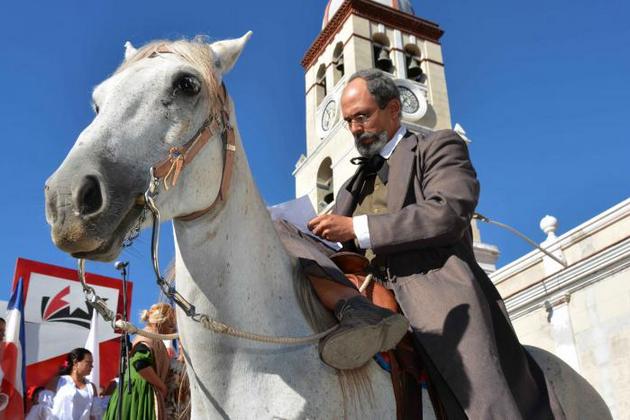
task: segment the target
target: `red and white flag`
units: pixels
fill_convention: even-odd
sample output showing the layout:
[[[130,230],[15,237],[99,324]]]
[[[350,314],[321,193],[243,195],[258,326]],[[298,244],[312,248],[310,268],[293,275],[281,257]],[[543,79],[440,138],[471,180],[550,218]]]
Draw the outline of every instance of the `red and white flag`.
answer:
[[[24,320],[23,311],[24,307],[23,294],[23,279],[20,277],[10,299],[7,310],[5,342],[1,346],[2,351],[0,377],[1,381],[0,394],[0,402],[3,406],[6,400],[8,405],[0,412],[0,418],[20,420],[24,418],[24,341]]]

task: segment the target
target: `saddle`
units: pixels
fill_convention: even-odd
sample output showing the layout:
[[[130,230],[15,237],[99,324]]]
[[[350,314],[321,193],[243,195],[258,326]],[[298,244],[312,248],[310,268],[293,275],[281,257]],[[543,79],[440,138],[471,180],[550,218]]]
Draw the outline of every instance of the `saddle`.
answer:
[[[438,420],[446,418],[444,409],[439,400],[422,364],[420,355],[414,347],[412,334],[408,332],[395,349],[377,355],[377,362],[390,372],[396,402],[397,420],[414,419],[422,419],[422,387],[426,386]],[[366,278],[370,263],[366,257],[356,253],[343,251],[333,254],[330,258],[343,272],[348,279],[359,289]],[[401,312],[393,292],[385,287],[377,280],[373,280],[362,294],[374,304],[395,312]]]

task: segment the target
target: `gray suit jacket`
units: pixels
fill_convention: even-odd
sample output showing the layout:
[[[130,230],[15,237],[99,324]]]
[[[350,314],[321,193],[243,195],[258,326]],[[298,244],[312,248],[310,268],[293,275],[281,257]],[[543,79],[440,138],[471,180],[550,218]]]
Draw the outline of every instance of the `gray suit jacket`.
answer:
[[[398,145],[389,160],[387,214],[367,216],[373,252],[378,255],[388,255],[390,269],[396,272],[402,267],[408,273],[407,253],[411,252],[426,261],[426,254],[437,247],[449,247],[462,242],[469,244],[472,253],[472,234],[470,222],[479,197],[479,183],[469,158],[467,146],[457,134],[450,130],[442,130],[428,137],[418,136],[408,132]],[[356,205],[355,193],[359,186],[351,185],[352,177],[339,191],[333,213],[351,216]],[[419,267],[415,258],[413,265],[419,271],[437,268],[432,260],[430,267]]]
[[[453,130],[442,130],[427,136],[408,134],[397,146],[389,161],[387,214],[367,215],[373,252],[382,260],[385,256],[389,282],[385,285],[393,290],[401,309],[412,325],[415,338],[430,376],[445,406],[449,418],[550,418],[551,414],[544,379],[517,339],[500,296],[491,281],[475,260],[472,243],[471,219],[479,198],[479,184],[464,141]],[[339,191],[333,213],[350,216],[355,209],[359,186],[352,177]],[[343,246],[355,251],[354,244],[347,243]]]

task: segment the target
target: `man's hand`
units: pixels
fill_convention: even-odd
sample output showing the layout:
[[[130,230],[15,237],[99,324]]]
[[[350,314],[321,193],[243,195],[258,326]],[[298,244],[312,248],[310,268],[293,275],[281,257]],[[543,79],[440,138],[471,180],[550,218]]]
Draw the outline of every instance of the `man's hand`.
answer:
[[[355,236],[352,218],[338,215],[321,215],[314,218],[308,222],[308,228],[317,236],[329,241],[336,242],[343,242],[354,239]]]

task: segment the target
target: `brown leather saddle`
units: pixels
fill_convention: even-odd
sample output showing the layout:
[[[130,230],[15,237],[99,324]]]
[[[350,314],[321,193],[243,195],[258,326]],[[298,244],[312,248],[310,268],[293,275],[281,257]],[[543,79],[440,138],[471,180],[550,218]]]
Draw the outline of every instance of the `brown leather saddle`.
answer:
[[[385,353],[381,354],[381,358],[388,362],[396,401],[397,415],[397,420],[410,419],[422,419],[422,390],[423,384],[427,386],[429,394],[437,419],[446,419],[444,408],[440,402],[422,364],[420,355],[415,351],[412,334],[408,332],[403,338],[396,348]],[[343,251],[333,254],[330,258],[343,272],[350,281],[359,289],[363,283],[369,269],[369,260],[361,254]],[[388,289],[378,280],[373,280],[362,294],[375,304],[396,312],[401,312],[394,295],[392,291]]]

